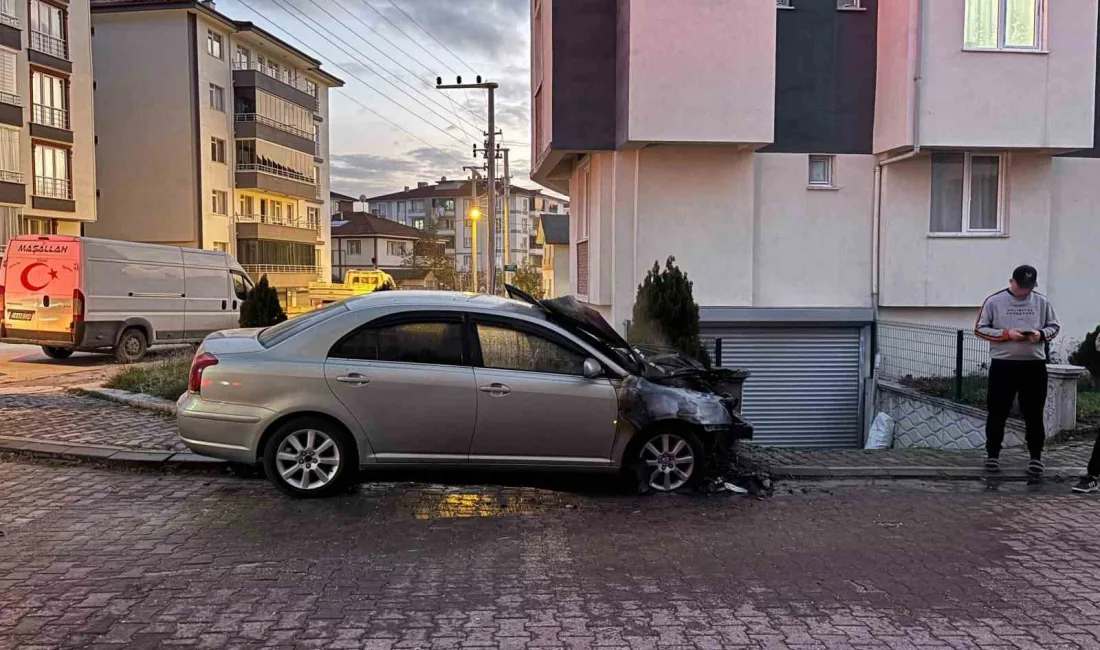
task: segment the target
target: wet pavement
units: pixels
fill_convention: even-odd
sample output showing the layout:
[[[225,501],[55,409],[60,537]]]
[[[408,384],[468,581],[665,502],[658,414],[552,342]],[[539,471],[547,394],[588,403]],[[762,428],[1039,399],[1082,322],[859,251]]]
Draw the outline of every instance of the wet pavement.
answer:
[[[128,473],[0,458],[0,647],[120,648],[124,647],[545,648],[1098,648],[1100,639],[1100,498],[1071,496],[1060,483],[1031,488],[1016,482],[991,487],[979,482],[782,484],[772,499],[698,495],[645,497],[620,493],[613,481],[564,475],[446,475],[384,475],[343,496],[321,501],[291,501],[265,482],[212,473]]]

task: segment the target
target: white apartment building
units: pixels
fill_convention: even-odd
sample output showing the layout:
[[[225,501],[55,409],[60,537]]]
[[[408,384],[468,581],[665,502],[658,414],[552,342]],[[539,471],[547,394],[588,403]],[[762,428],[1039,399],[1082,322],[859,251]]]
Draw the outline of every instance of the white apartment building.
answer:
[[[564,11],[560,0],[532,0],[532,180],[570,196],[570,280],[572,291],[625,331],[638,285],[655,262],[674,256],[693,282],[706,336],[721,361],[756,373],[746,386],[746,413],[765,443],[817,446],[859,445],[866,420],[873,355],[870,326],[883,319],[971,328],[984,297],[1006,285],[1013,267],[1028,262],[1039,269],[1041,288],[1057,307],[1067,336],[1080,337],[1100,323],[1100,184],[1100,133],[1096,130],[1098,1],[1001,0],[595,0],[582,12]]]
[[[9,238],[22,234],[58,234],[79,236],[96,218],[96,186],[91,37],[89,0],[60,1],[48,0],[1,0],[0,5],[0,257]]]
[[[329,187],[329,89],[343,83],[320,68],[321,63],[252,23],[232,19],[218,12],[213,2],[154,0],[92,0],[96,85],[100,221],[88,233],[103,237],[231,251],[255,279],[265,274],[284,296],[331,275]]]

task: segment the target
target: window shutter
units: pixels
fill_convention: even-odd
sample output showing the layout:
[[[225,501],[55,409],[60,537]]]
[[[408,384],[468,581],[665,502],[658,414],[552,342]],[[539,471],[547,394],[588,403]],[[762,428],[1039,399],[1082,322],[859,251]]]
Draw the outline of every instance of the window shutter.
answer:
[[[0,92],[17,95],[16,53],[6,50],[0,50]]]

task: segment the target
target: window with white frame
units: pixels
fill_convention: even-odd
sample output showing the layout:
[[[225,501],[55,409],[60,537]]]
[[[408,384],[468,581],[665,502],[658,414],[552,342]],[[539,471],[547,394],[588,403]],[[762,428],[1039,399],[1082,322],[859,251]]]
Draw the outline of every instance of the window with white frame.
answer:
[[[581,193],[577,220],[578,226],[578,241],[583,241],[588,239],[589,235],[589,224],[591,201],[590,202],[591,182],[590,166],[586,166],[581,172]]]
[[[272,215],[274,222],[278,224],[282,224],[283,210],[283,206],[282,202],[278,201],[272,201]]]
[[[418,213],[423,213],[425,208],[425,203],[423,199],[416,199],[411,201],[411,211]]]
[[[66,36],[66,13],[62,8],[41,0],[30,0],[29,7],[29,20],[31,28],[30,41],[31,48],[62,59],[67,59],[68,55]]]
[[[1045,8],[1046,0],[965,0],[965,23],[964,46],[968,49],[993,50],[1034,50],[1043,48]]]
[[[9,182],[23,182],[20,149],[20,129],[0,128],[0,181]]]
[[[34,143],[33,150],[35,181],[34,190],[36,195],[53,198],[68,199],[72,198],[69,170],[69,149],[51,146]]]
[[[17,52],[4,48],[0,48],[0,100],[10,104],[19,102],[17,84]]]
[[[855,10],[862,9],[862,0],[837,0],[837,10]]]
[[[208,54],[218,59],[223,59],[223,39],[222,35],[217,33],[212,30],[208,30],[207,37],[207,50]]]
[[[211,159],[213,162],[224,163],[226,162],[226,141],[216,137],[211,137]]]
[[[213,242],[213,250],[221,252],[228,252],[228,242]]]
[[[387,253],[391,256],[402,256],[406,255],[406,243],[397,241],[387,241]]]
[[[227,210],[227,192],[220,190],[212,190],[211,199],[211,209],[212,213],[222,215],[226,214]]]
[[[1005,170],[1008,157],[1003,154],[977,154],[957,152],[943,152],[932,154],[932,166],[930,232],[934,234],[1002,234],[1004,230],[1004,208],[1003,203]]]
[[[376,208],[378,216],[383,217],[387,216],[387,203],[378,203]]]
[[[811,187],[834,187],[834,172],[833,170],[835,157],[822,155],[809,155],[808,178],[808,182]]]
[[[320,209],[316,207],[306,207],[307,224],[311,228],[318,228],[320,221]]]
[[[17,0],[0,0],[0,15],[14,20],[15,24],[12,24],[12,21],[1,21],[13,26],[18,27],[18,20],[16,10],[17,4]]]
[[[347,245],[348,251],[347,249],[348,255],[357,256],[361,255],[361,240],[350,240]]]
[[[793,0],[776,0],[776,4],[778,8],[793,9]]]
[[[35,69],[32,74],[32,101],[33,105],[32,122],[60,129],[69,129],[69,123],[67,105],[67,80]]]
[[[219,111],[224,112],[225,108],[225,92],[223,87],[210,83],[209,86],[209,102],[210,108]]]

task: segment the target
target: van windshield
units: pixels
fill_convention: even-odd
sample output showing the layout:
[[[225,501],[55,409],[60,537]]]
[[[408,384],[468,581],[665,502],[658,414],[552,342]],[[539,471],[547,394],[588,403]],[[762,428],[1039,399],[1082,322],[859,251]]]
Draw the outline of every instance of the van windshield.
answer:
[[[336,302],[306,313],[265,329],[257,337],[258,342],[266,348],[275,346],[320,322],[327,320],[348,310],[343,302]]]

